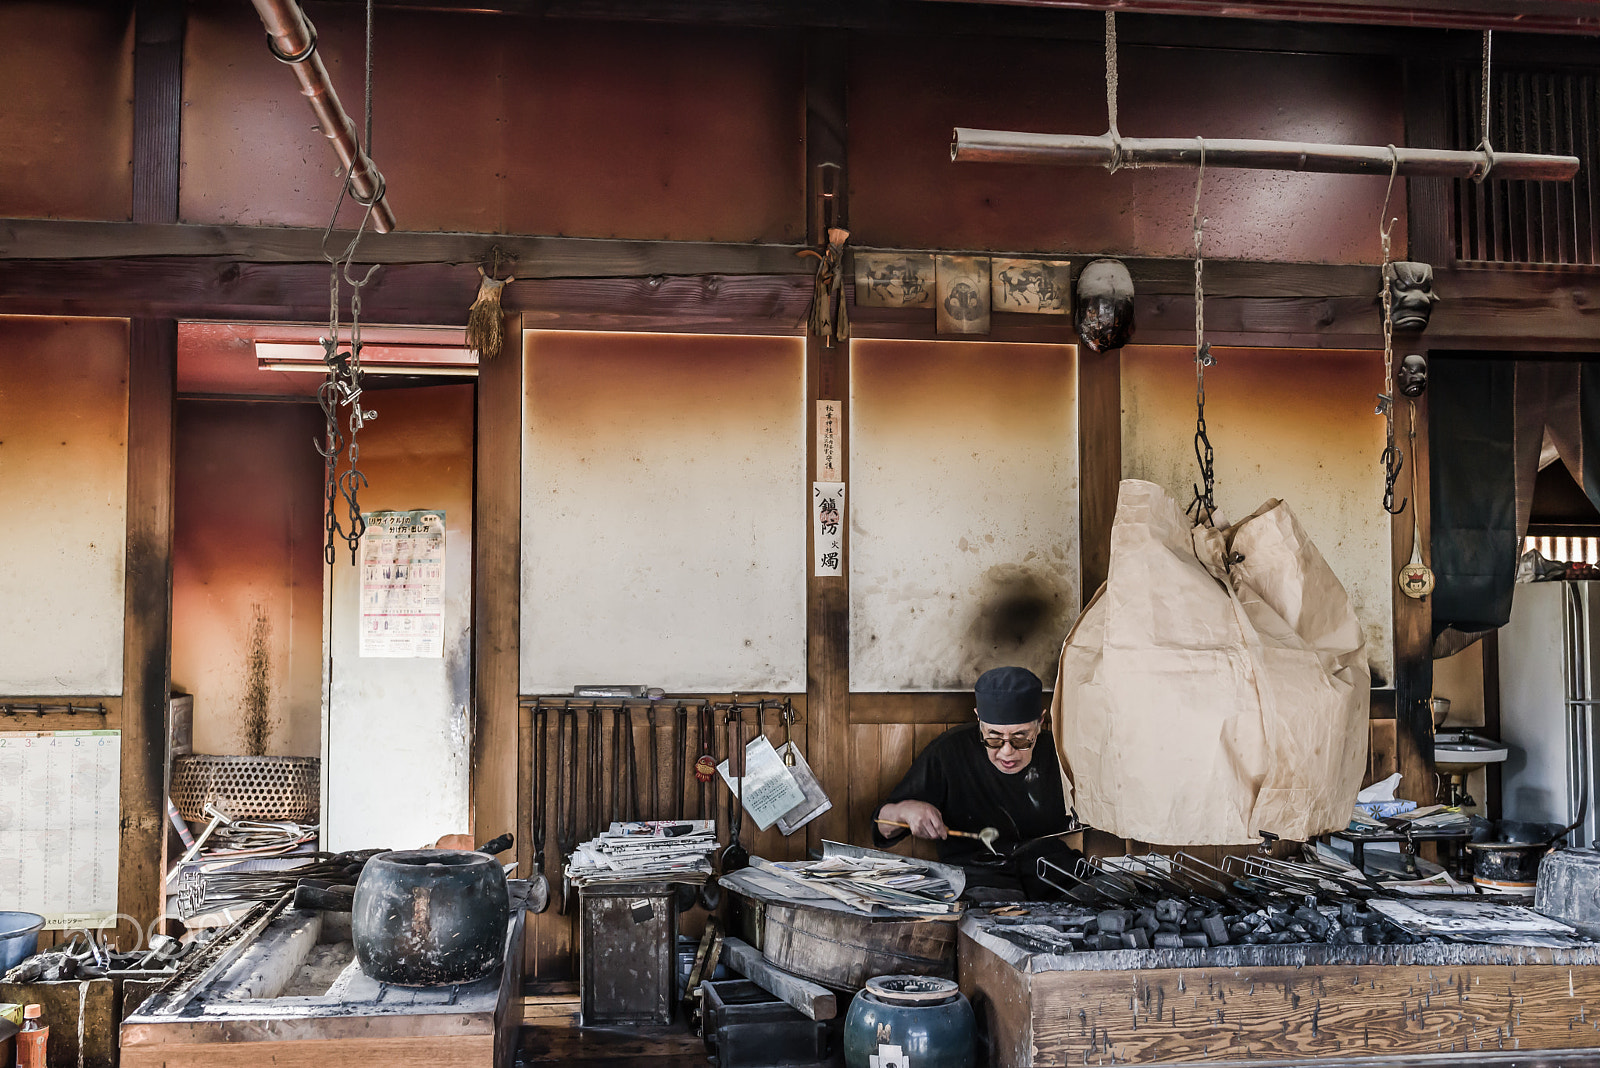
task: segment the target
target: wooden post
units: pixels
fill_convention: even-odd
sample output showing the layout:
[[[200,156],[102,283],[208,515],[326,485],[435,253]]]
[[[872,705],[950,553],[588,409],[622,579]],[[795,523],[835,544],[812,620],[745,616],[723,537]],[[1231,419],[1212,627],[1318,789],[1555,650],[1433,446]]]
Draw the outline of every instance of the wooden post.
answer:
[[[844,840],[847,830],[849,775],[849,496],[847,491],[843,577],[816,577],[813,573],[813,539],[808,533],[806,566],[807,670],[807,757],[834,807],[807,827],[807,842],[818,849],[822,838]],[[846,152],[846,39],[840,32],[814,32],[807,38],[805,84],[808,243],[821,248],[829,225],[848,227]],[[807,408],[807,481],[804,520],[810,529],[810,483],[817,478],[818,463],[815,416],[818,400],[832,400],[839,404],[838,479],[849,481],[849,345],[827,347],[819,338],[806,337]]]
[[[177,323],[173,319],[132,318],[129,336],[125,582],[118,897],[118,910],[148,927],[164,910],[168,776],[168,705],[170,674]],[[133,169],[131,215],[136,223],[175,223],[178,217],[182,66],[185,5],[177,0],[139,0],[135,13]],[[143,934],[123,927],[116,936],[125,947],[137,944]]]
[[[1418,523],[1417,536],[1424,562],[1431,561],[1431,505],[1427,394],[1411,402],[1399,394],[1396,381],[1390,381],[1391,395],[1395,397],[1395,442],[1405,453],[1406,470],[1395,487],[1395,499],[1410,498],[1405,509],[1391,520],[1391,579],[1395,660],[1395,713],[1397,766],[1403,777],[1397,796],[1427,804],[1434,802],[1437,790],[1429,700],[1432,693],[1432,597],[1416,600],[1400,592],[1394,577],[1411,557],[1413,545],[1413,522]],[[1413,402],[1416,419],[1416,439],[1411,438]]]
[[[1080,597],[1086,605],[1108,576],[1112,526],[1121,474],[1121,404],[1120,349],[1096,353],[1079,343],[1077,350],[1077,395],[1080,503]]]
[[[166,821],[167,708],[170,685],[174,463],[177,323],[169,319],[132,319],[130,326],[127,450],[127,519],[120,802],[121,806],[118,901],[120,911],[147,925],[162,913],[163,855]],[[127,932],[120,933],[123,946],[132,944]]]
[[[474,715],[471,777],[472,832],[481,840],[509,830],[515,832],[520,871],[527,872],[532,857],[529,828],[519,820],[519,799],[528,792],[527,770],[517,758],[519,738],[518,694],[520,643],[520,506],[523,376],[523,336],[521,315],[513,314],[506,317],[504,346],[499,356],[480,361],[476,400],[477,410],[474,519],[473,613]]]

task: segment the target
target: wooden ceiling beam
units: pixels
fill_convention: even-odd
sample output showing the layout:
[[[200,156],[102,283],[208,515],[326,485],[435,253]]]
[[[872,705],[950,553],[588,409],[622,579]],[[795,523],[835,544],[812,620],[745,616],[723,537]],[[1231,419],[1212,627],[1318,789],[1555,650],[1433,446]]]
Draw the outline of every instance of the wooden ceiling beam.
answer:
[[[1270,50],[1325,52],[1351,49],[1362,32],[1491,29],[1531,34],[1600,35],[1600,20],[1588,0],[1412,0],[1403,6],[1384,0],[998,0],[382,0],[385,8],[436,11],[466,10],[542,18],[790,28],[824,28],[933,33],[943,32],[1092,39],[1097,21],[1075,24],[1072,17],[1113,7],[1121,14],[1162,16],[1151,20],[1150,41],[1129,38],[1128,43],[1176,44],[1194,47],[1254,48],[1252,41],[1278,40]],[[1298,36],[1307,37],[1305,49],[1289,43]],[[1229,29],[1205,28],[1225,19]],[[332,0],[350,5],[363,0]]]

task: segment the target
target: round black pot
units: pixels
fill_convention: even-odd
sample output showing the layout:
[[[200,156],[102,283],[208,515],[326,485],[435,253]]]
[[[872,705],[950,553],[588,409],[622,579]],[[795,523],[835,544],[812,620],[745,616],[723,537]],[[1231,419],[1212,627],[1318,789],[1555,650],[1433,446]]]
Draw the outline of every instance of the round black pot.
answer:
[[[494,858],[483,853],[447,850],[413,850],[382,853],[367,862],[356,887],[352,913],[352,934],[356,956],[364,973],[381,982],[407,986],[436,986],[472,982],[493,973],[502,961],[509,909],[508,889],[502,868]]]
[[[1482,843],[1469,843],[1466,847],[1472,855],[1474,883],[1491,889],[1532,892],[1536,884],[1540,862],[1550,848],[1545,842],[1529,843],[1486,842]]]

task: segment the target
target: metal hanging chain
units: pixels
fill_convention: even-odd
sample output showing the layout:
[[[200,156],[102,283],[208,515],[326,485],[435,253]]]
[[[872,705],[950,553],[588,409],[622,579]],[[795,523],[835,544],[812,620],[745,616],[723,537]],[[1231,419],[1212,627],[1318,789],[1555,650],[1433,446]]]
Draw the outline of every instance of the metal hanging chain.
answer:
[[[1197,415],[1194,448],[1203,486],[1194,485],[1194,499],[1187,511],[1193,513],[1196,522],[1211,525],[1215,512],[1214,489],[1214,452],[1209,439],[1205,415],[1205,369],[1216,363],[1204,338],[1204,293],[1202,281],[1203,261],[1202,249],[1204,220],[1199,213],[1205,166],[1205,141],[1198,137],[1200,157],[1192,218],[1194,250],[1195,306],[1195,359]]]
[[[376,418],[377,412],[363,408],[362,389],[361,291],[379,269],[376,263],[358,280],[350,272],[357,247],[384,191],[380,188],[366,201],[352,194],[352,175],[348,169],[321,242],[321,253],[330,266],[328,336],[322,339],[328,377],[318,389],[317,397],[324,416],[324,435],[317,448],[325,463],[325,562],[331,566],[336,560],[338,542],[346,543],[354,565],[366,524],[359,501],[359,492],[369,484],[359,468],[359,445],[356,437],[366,422]],[[347,196],[366,207],[354,234],[342,253],[329,253],[328,243]],[[362,147],[370,157],[372,121],[373,0],[366,5],[365,120],[366,141]],[[348,353],[340,352],[340,303],[341,277],[350,288],[351,321]],[[348,437],[339,422],[339,408],[348,407]],[[339,505],[342,499],[349,525],[348,531],[341,521]],[[347,470],[339,471],[342,456],[348,463]]]
[[[1472,174],[1473,182],[1480,184],[1487,179],[1495,164],[1495,157],[1490,138],[1491,96],[1491,74],[1492,30],[1483,31],[1481,84],[1481,122],[1480,127],[1481,139],[1477,149],[1483,152],[1485,158],[1482,170]]]
[[[1105,11],[1105,58],[1108,135],[1112,143],[1112,155],[1107,167],[1112,174],[1122,167],[1122,145],[1118,124],[1118,108],[1117,103],[1118,91],[1117,36],[1114,10]]]
[[[1403,498],[1397,507],[1394,502],[1395,487],[1404,465],[1404,457],[1395,440],[1393,387],[1392,296],[1393,269],[1391,259],[1391,231],[1398,218],[1388,218],[1390,198],[1398,166],[1398,157],[1394,146],[1390,144],[1391,173],[1380,218],[1379,233],[1382,253],[1381,284],[1382,321],[1384,350],[1384,367],[1383,392],[1379,393],[1375,414],[1384,415],[1386,423],[1386,445],[1381,457],[1385,483],[1383,507],[1388,514],[1397,515],[1403,512],[1408,499]]]

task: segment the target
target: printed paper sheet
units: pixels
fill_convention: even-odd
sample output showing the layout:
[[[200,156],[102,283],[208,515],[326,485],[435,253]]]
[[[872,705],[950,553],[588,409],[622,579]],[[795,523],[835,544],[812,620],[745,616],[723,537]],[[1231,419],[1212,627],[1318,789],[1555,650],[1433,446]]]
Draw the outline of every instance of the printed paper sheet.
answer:
[[[43,916],[49,929],[100,928],[116,923],[120,808],[120,730],[0,732],[0,910],[33,912]]]
[[[360,657],[441,658],[443,654],[444,615],[445,513],[442,509],[401,512],[366,513],[367,527],[360,544],[359,562],[361,582]]]

